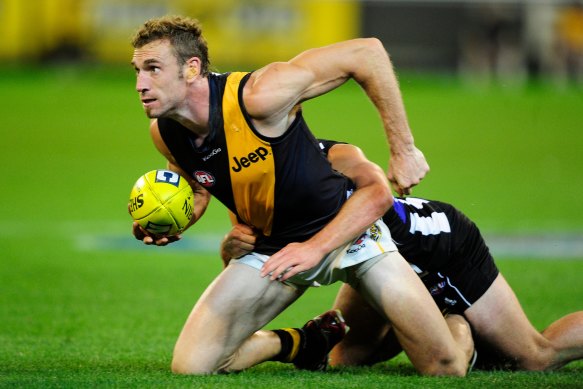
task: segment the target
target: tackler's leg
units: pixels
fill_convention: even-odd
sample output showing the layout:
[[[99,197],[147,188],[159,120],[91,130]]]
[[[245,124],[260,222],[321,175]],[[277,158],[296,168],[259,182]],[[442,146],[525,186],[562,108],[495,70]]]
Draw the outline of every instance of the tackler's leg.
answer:
[[[361,276],[359,292],[388,319],[401,345],[414,366],[423,375],[440,375],[463,376],[467,373],[468,365],[474,351],[473,341],[469,329],[465,335],[462,331],[455,335],[460,337],[454,338],[442,314],[419,278],[398,252],[389,252],[379,261]]]
[[[387,319],[374,308],[355,290],[349,284],[343,284],[340,289],[334,303],[334,309],[339,309],[342,313],[350,330],[339,344],[333,348],[330,357],[330,366],[356,366],[369,365],[386,360],[403,350],[396,341],[391,349],[384,341],[390,331],[390,325]]]

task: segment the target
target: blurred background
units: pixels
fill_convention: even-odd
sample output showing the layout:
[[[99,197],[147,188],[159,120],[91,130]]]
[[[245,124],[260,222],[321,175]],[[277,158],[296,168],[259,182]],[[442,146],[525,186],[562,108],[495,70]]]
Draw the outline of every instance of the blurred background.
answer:
[[[145,172],[166,165],[147,137],[147,120],[136,97],[134,72],[129,64],[132,54],[131,37],[146,19],[167,14],[182,14],[200,19],[209,44],[211,60],[216,71],[251,70],[272,61],[287,60],[302,50],[350,38],[373,36],[380,38],[392,57],[401,85],[411,127],[433,170],[414,193],[425,198],[437,198],[455,203],[488,232],[563,233],[583,230],[583,186],[580,151],[583,146],[583,1],[549,0],[512,1],[444,0],[101,0],[0,0],[0,113],[2,117],[0,170],[7,183],[0,194],[3,205],[16,198],[34,205],[38,193],[28,189],[31,182],[44,189],[42,211],[7,206],[0,216],[8,226],[17,221],[30,227],[26,214],[30,211],[36,227],[41,220],[58,225],[82,219],[90,229],[92,221],[119,225],[125,239],[128,219],[125,209],[126,194],[136,178]],[[351,82],[327,95],[304,104],[305,114],[316,136],[351,142],[362,148],[373,161],[386,168],[389,154],[377,114],[356,83]],[[200,224],[213,234],[229,227],[222,209],[210,215]],[[41,174],[33,165],[59,174]],[[550,195],[560,195],[560,200],[548,201]],[[85,206],[70,207],[77,200]],[[115,230],[101,226],[97,230]]]
[[[139,24],[148,18],[168,14],[184,14],[194,16],[202,22],[211,48],[212,60],[219,69],[228,66],[244,66],[253,68],[277,59],[287,59],[304,49],[358,36],[377,36],[383,40],[399,70],[413,69],[425,71],[454,73],[464,77],[479,77],[483,80],[500,79],[516,83],[541,77],[551,77],[558,83],[583,82],[583,8],[581,0],[282,0],[52,0],[22,1],[18,0],[0,0],[0,58],[6,63],[79,61],[112,64],[127,63],[131,53],[128,40]]]
[[[459,206],[489,233],[563,233],[583,230],[583,185],[580,154],[583,144],[583,1],[545,0],[516,1],[438,0],[65,0],[0,0],[0,113],[2,117],[0,171],[7,184],[0,193],[2,205],[17,199],[35,205],[39,193],[29,189],[31,183],[43,189],[41,213],[37,208],[5,207],[0,217],[6,225],[41,226],[40,220],[60,226],[83,219],[85,226],[72,228],[76,232],[90,229],[118,231],[128,240],[125,203],[128,190],[141,173],[166,165],[147,137],[147,120],[136,97],[134,72],[129,64],[132,54],[131,37],[146,19],[167,14],[182,14],[200,19],[209,44],[211,60],[216,71],[251,70],[272,61],[287,60],[302,50],[354,37],[376,36],[381,39],[393,59],[416,142],[425,154],[433,170],[414,193],[419,196],[446,200]],[[315,136],[351,142],[361,147],[373,161],[386,168],[389,154],[377,114],[358,86],[353,82],[303,106]],[[229,225],[220,206],[211,203],[211,211],[198,229],[219,236]],[[550,195],[560,195],[560,200],[548,201]],[[52,174],[39,174],[41,167]],[[75,201],[84,206],[71,207]]]

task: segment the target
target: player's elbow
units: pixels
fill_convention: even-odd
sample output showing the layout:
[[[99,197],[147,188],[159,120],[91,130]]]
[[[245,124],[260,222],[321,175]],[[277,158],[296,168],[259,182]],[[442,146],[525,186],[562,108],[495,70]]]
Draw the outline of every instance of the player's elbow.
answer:
[[[360,43],[362,51],[363,58],[366,58],[368,60],[372,59],[379,60],[386,60],[388,56],[388,53],[380,39],[373,37],[366,38],[361,38]]]
[[[380,50],[384,52],[385,50],[384,46],[380,39],[379,39],[375,37],[366,37],[368,38],[363,38],[364,43],[365,41],[366,47],[370,50],[376,51]]]
[[[376,218],[380,218],[385,215],[385,214],[393,204],[393,197],[389,186],[385,185],[375,185],[373,189],[372,211]]]

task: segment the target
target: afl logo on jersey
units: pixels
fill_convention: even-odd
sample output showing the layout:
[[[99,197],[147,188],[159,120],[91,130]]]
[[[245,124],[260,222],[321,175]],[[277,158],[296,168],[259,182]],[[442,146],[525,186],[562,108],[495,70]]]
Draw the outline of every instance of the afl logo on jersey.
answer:
[[[193,173],[194,178],[204,187],[210,187],[214,185],[215,181],[215,179],[210,173],[203,171],[198,170]]]

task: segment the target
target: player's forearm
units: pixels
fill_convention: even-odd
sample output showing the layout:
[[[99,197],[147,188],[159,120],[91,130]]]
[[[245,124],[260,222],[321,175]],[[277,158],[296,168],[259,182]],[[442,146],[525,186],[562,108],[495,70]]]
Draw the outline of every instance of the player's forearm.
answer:
[[[209,193],[204,190],[196,189],[194,190],[193,209],[193,214],[188,225],[185,229],[187,229],[198,221],[202,217],[206,210],[210,201],[211,197]]]
[[[353,76],[356,81],[361,85],[380,114],[381,118],[392,152],[398,153],[412,146],[414,142],[408,122],[405,108],[397,77],[390,58],[380,41],[373,39],[368,41],[367,49],[360,57],[360,65]]]
[[[362,234],[368,227],[385,214],[393,203],[391,190],[382,169],[368,160],[359,148],[353,145],[345,144],[335,144],[328,152],[328,158],[333,168],[351,179],[356,186],[356,190],[343,206],[337,216],[321,231],[312,238],[318,243],[315,247],[324,247],[329,252]]]
[[[355,239],[386,213],[392,204],[392,197],[390,191],[387,186],[381,185],[375,185],[357,190],[347,201],[343,206],[338,214],[327,226],[312,237],[307,243],[311,245],[316,250],[320,250],[324,255],[349,242]]]

